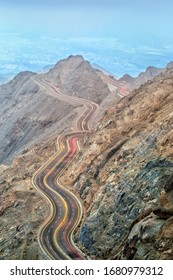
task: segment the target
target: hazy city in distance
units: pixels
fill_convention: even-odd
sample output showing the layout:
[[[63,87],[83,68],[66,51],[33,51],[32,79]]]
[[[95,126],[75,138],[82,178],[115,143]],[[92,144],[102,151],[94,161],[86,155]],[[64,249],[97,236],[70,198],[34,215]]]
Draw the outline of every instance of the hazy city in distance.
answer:
[[[172,9],[173,5],[172,1],[147,1],[143,2],[135,0],[129,1],[121,0],[82,1],[76,0],[72,1],[36,0],[29,1],[11,0],[7,1],[1,0],[0,3],[0,76],[12,76],[23,70],[36,71],[41,70],[72,54],[80,54],[92,63],[99,65],[109,72],[119,77],[126,73],[136,76],[150,65],[158,67],[164,67],[169,61],[173,60],[173,42],[171,26],[172,18]]]

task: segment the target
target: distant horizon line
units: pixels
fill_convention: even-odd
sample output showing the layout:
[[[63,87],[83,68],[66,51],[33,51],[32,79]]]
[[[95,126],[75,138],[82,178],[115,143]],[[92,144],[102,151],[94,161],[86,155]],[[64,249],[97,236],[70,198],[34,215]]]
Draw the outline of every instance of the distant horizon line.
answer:
[[[112,73],[108,70],[103,67],[104,66],[99,65],[96,63],[92,63],[87,59],[84,58],[83,55],[77,54],[76,55],[72,54],[64,58],[59,59],[56,63],[52,64],[49,64],[45,65],[42,69],[36,71],[28,70],[27,69],[22,71],[16,72],[11,73],[7,74],[0,73],[0,79],[3,79],[5,76],[10,78],[4,83],[7,83],[12,80],[18,75],[21,73],[25,72],[29,72],[37,74],[46,73],[60,61],[66,59],[67,59],[71,56],[82,56],[84,59],[85,60],[89,62],[93,68],[100,70],[108,74],[108,75],[112,75],[113,77],[117,79],[121,79],[123,76],[128,75],[133,78],[137,78],[140,74],[146,72],[146,71],[149,67],[153,67],[158,69],[162,69],[166,68],[168,64],[172,63],[173,61],[170,61],[167,63],[162,67],[157,67],[153,65],[148,65],[148,67],[146,67],[144,71],[140,72],[136,75],[132,75],[126,72],[121,76],[117,76],[116,73]],[[0,85],[4,84],[3,83],[3,81],[1,82],[0,80]],[[45,72],[44,70],[47,66],[48,68]],[[95,65],[96,67],[93,66]]]

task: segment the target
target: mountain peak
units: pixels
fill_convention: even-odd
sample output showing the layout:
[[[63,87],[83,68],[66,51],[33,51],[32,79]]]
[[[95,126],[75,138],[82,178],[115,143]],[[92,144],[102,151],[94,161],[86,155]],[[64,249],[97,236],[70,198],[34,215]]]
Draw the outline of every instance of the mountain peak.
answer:
[[[126,74],[120,78],[119,81],[124,81],[128,83],[132,83],[134,79],[131,75],[127,74]]]
[[[173,68],[173,61],[172,61],[168,63],[166,67],[167,68]]]
[[[70,55],[66,60],[77,59],[81,59],[79,60],[84,61],[84,59],[82,55]]]
[[[10,84],[14,84],[13,85],[18,83],[19,82],[20,84],[23,83],[33,76],[37,75],[36,74],[36,73],[29,71],[23,71],[19,72],[11,81],[9,81]]]
[[[92,67],[91,64],[80,55],[71,55],[67,58],[59,61],[45,76],[53,83],[63,92],[68,95],[75,95],[79,97],[85,98],[99,103],[110,93],[107,86],[101,79],[97,73],[97,70]]]
[[[71,62],[73,65],[77,65],[81,63],[81,62],[85,62],[86,60],[82,57],[84,56],[78,55],[71,55],[69,56],[68,57],[57,62],[53,68],[53,69],[59,67],[61,65],[65,66],[63,65],[68,64],[69,66]]]

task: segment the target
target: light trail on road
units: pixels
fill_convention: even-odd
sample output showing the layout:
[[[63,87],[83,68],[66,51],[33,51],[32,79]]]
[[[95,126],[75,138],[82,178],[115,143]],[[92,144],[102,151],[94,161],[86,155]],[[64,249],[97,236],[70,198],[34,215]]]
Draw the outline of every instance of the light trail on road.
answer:
[[[33,175],[33,184],[49,201],[51,205],[51,213],[49,218],[40,229],[39,234],[39,241],[41,247],[49,258],[54,259],[85,259],[82,253],[73,242],[73,235],[82,217],[83,210],[80,200],[71,192],[66,188],[60,184],[59,179],[61,175],[65,172],[66,168],[72,161],[74,157],[80,150],[80,141],[82,141],[87,132],[91,131],[91,123],[94,112],[97,110],[98,106],[96,103],[80,98],[72,96],[67,96],[60,91],[52,84],[37,77],[35,81],[40,86],[44,87],[49,95],[52,95],[57,98],[70,103],[71,104],[78,104],[78,106],[84,105],[84,111],[78,117],[76,121],[76,131],[68,134],[59,136],[57,141],[59,149],[57,153],[42,167]]]

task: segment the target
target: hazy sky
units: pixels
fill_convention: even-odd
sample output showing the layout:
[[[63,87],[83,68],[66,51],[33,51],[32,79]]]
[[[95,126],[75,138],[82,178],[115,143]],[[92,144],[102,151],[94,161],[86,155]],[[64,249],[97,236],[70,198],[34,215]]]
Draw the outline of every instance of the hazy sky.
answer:
[[[26,64],[29,63],[32,71],[32,65],[35,65],[34,70],[43,65],[54,63],[68,55],[79,53],[92,62],[97,63],[116,73],[131,73],[135,75],[149,65],[158,66],[165,66],[166,63],[173,59],[173,0],[66,0],[0,0],[0,61],[1,67],[0,72],[4,72],[7,68],[17,71],[21,69],[27,69]]]
[[[54,33],[58,36],[76,36],[74,37],[82,36],[95,37],[103,36],[120,37],[126,40],[131,36],[133,37],[137,36],[144,38],[155,36],[161,38],[162,36],[166,39],[172,38],[172,28],[173,0],[147,0],[143,1],[135,0],[27,0],[0,0],[0,31],[2,32],[15,30],[19,32],[25,30],[25,32],[33,31],[38,32]]]

